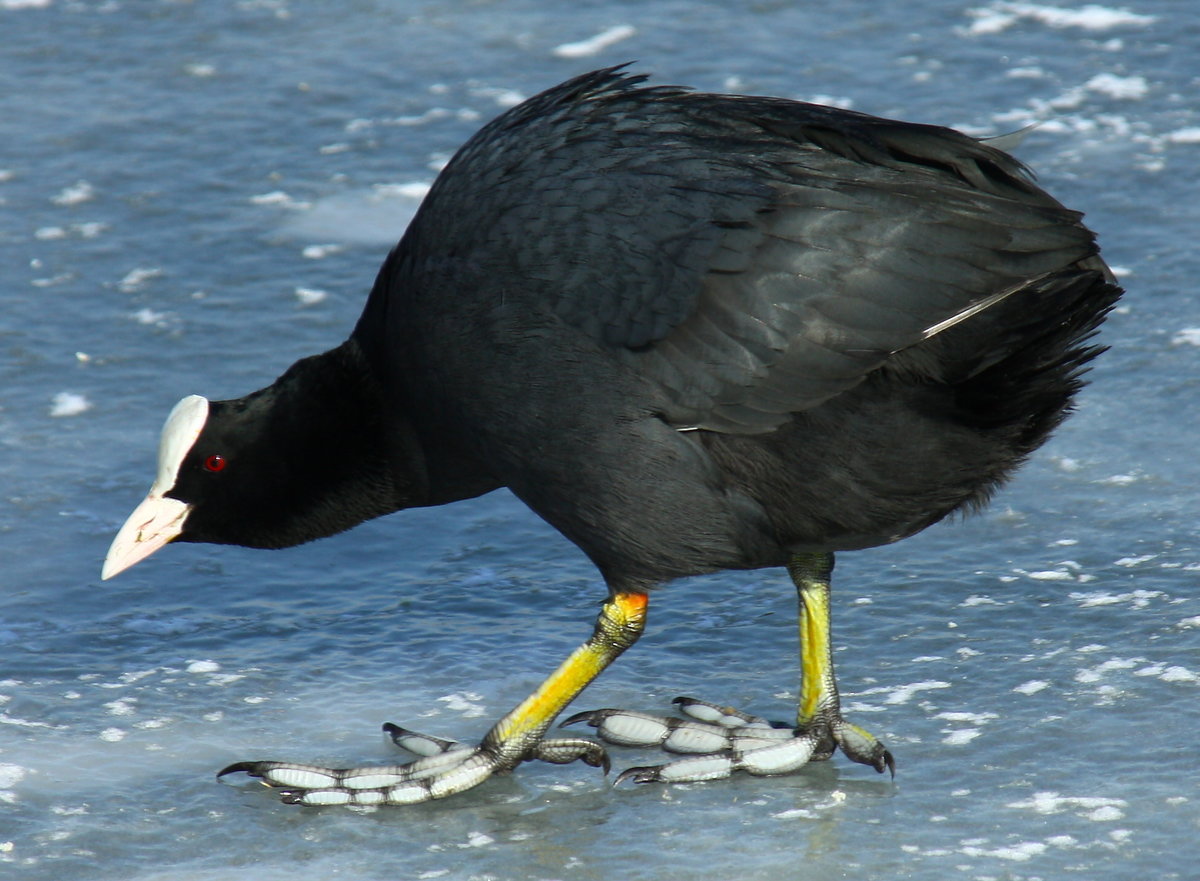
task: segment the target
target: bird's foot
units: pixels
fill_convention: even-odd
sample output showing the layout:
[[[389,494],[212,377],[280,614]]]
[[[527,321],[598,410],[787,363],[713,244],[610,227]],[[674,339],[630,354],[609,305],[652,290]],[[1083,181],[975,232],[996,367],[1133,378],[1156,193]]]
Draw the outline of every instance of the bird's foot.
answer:
[[[417,760],[400,765],[335,769],[305,764],[270,761],[237,762],[220,771],[218,777],[241,771],[279,790],[283,803],[306,805],[393,805],[414,804],[448,796],[472,788],[494,774],[510,770],[522,761],[535,760],[564,764],[579,760],[608,772],[610,763],[601,744],[585,739],[539,739],[520,751],[494,748],[486,741],[478,747],[421,734],[388,723],[383,726],[395,744],[418,756]]]
[[[739,770],[762,776],[787,774],[812,761],[828,758],[839,746],[852,760],[870,765],[878,771],[890,770],[894,777],[894,758],[880,741],[866,731],[845,721],[839,714],[825,713],[808,726],[796,727],[746,714],[733,708],[681,696],[673,701],[687,718],[664,717],[627,710],[605,709],[574,714],[561,725],[585,722],[596,729],[602,740],[615,745],[663,748],[667,752],[690,756],[663,765],[631,768],[621,773],[614,782],[694,782],[724,778]]]
[[[614,590],[602,605],[592,636],[567,657],[528,698],[496,722],[476,747],[412,732],[389,723],[383,727],[396,744],[419,757],[406,765],[344,769],[278,762],[238,762],[226,768],[218,776],[242,771],[282,791],[283,802],[308,805],[391,805],[421,803],[470,789],[498,772],[506,772],[525,760],[537,760],[560,764],[580,760],[607,773],[609,766],[604,746],[591,740],[571,738],[547,739],[543,736],[564,707],[642,633],[648,600],[644,592]]]
[[[832,738],[845,755],[853,761],[871,766],[879,773],[889,772],[891,777],[895,779],[895,758],[879,739],[864,729],[848,722],[839,715],[828,724]]]

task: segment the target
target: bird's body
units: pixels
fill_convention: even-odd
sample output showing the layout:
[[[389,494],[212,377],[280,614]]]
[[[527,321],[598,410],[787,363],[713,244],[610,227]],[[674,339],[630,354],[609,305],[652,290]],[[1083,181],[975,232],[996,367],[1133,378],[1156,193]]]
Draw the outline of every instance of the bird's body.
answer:
[[[609,69],[575,79],[532,99],[487,125],[449,163],[381,270],[358,326],[341,347],[298,363],[274,385],[237,402],[214,402],[190,429],[197,437],[158,494],[189,506],[175,538],[277,548],[330,534],[404,507],[444,504],[506,486],[587,553],[607,579],[611,604],[687,574],[782,565],[904,538],[957,510],[979,506],[1064,417],[1080,384],[1081,367],[1099,351],[1086,343],[1119,294],[1081,218],[1045,194],[1007,153],[955,132],[788,101],[639,87],[640,80]],[[804,565],[793,577],[827,585],[828,569]],[[554,715],[527,726],[539,737]]]

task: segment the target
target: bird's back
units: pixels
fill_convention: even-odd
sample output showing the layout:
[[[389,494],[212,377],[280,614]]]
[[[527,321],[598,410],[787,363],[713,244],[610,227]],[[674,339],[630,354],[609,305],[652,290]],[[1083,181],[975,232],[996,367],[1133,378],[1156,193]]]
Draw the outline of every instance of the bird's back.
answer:
[[[957,132],[778,99],[713,95],[639,85],[640,79],[607,69],[564,83],[496,119],[465,145],[443,172],[384,270],[358,332],[380,351],[398,347],[415,403],[490,464],[504,481],[597,559],[636,556],[658,577],[727,566],[777,564],[786,549],[856,547],[900,538],[964,505],[979,503],[1057,425],[1077,388],[1079,367],[1096,353],[1084,344],[1118,294],[1081,219],[1033,184],[1023,166],[1003,152]],[[691,508],[694,526],[715,536],[707,547],[668,541],[670,511]],[[637,506],[669,512],[651,520],[634,515]]]

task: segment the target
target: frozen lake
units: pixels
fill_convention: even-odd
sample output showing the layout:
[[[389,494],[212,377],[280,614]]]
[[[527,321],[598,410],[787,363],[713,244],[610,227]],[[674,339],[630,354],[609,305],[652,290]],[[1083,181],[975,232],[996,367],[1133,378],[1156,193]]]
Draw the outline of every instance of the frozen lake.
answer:
[[[445,2],[0,0],[0,875],[24,880],[193,881],[345,878],[612,881],[630,879],[1193,879],[1200,850],[1200,801],[1194,739],[1200,723],[1200,295],[1200,7],[1182,0],[1133,0],[1120,6],[921,0],[909,4],[659,3]],[[590,631],[603,584],[584,556],[507,494],[387,517],[335,538],[278,554],[203,545],[173,547],[109,583],[98,575],[110,538],[151,482],[159,425],[181,396],[235,397],[266,384],[298,357],[336,346],[352,328],[378,266],[448,154],[504,107],[578,72],[632,59],[657,82],[792,97],[994,135],[1041,121],[1017,151],[1056,197],[1085,213],[1129,293],[1102,333],[1107,346],[1075,415],[982,516],[941,525],[896,546],[839,557],[833,631],[848,715],[883,738],[898,758],[895,782],[838,757],[786,778],[612,789],[594,768],[532,765],[445,802],[370,811],[286,807],[259,785],[218,785],[213,772],[234,760],[271,757],[338,764],[395,761],[378,728],[389,720],[442,736],[476,739]],[[794,594],[782,571],[689,579],[657,594],[646,637],[575,703],[659,710],[684,693],[788,719],[797,687]],[[612,750],[617,769],[655,760],[651,754]]]

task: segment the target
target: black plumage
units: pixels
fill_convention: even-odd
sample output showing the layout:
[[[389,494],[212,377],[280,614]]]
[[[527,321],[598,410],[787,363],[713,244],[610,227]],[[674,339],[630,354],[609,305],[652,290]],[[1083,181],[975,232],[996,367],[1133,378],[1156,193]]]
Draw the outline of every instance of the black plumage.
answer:
[[[278,548],[330,534],[405,507],[444,504],[506,486],[589,555],[615,595],[640,593],[679,576],[735,568],[782,566],[800,555],[870,547],[909,536],[952,512],[980,506],[1069,412],[1084,366],[1100,350],[1088,341],[1120,293],[1080,217],[1040,190],[1022,164],[997,148],[957,132],[780,99],[716,95],[641,85],[642,78],[612,68],[578,77],[529,100],[485,126],[449,163],[379,273],[362,317],[345,344],[298,363],[271,386],[238,401],[215,402],[166,495],[189,506],[178,539]]]

